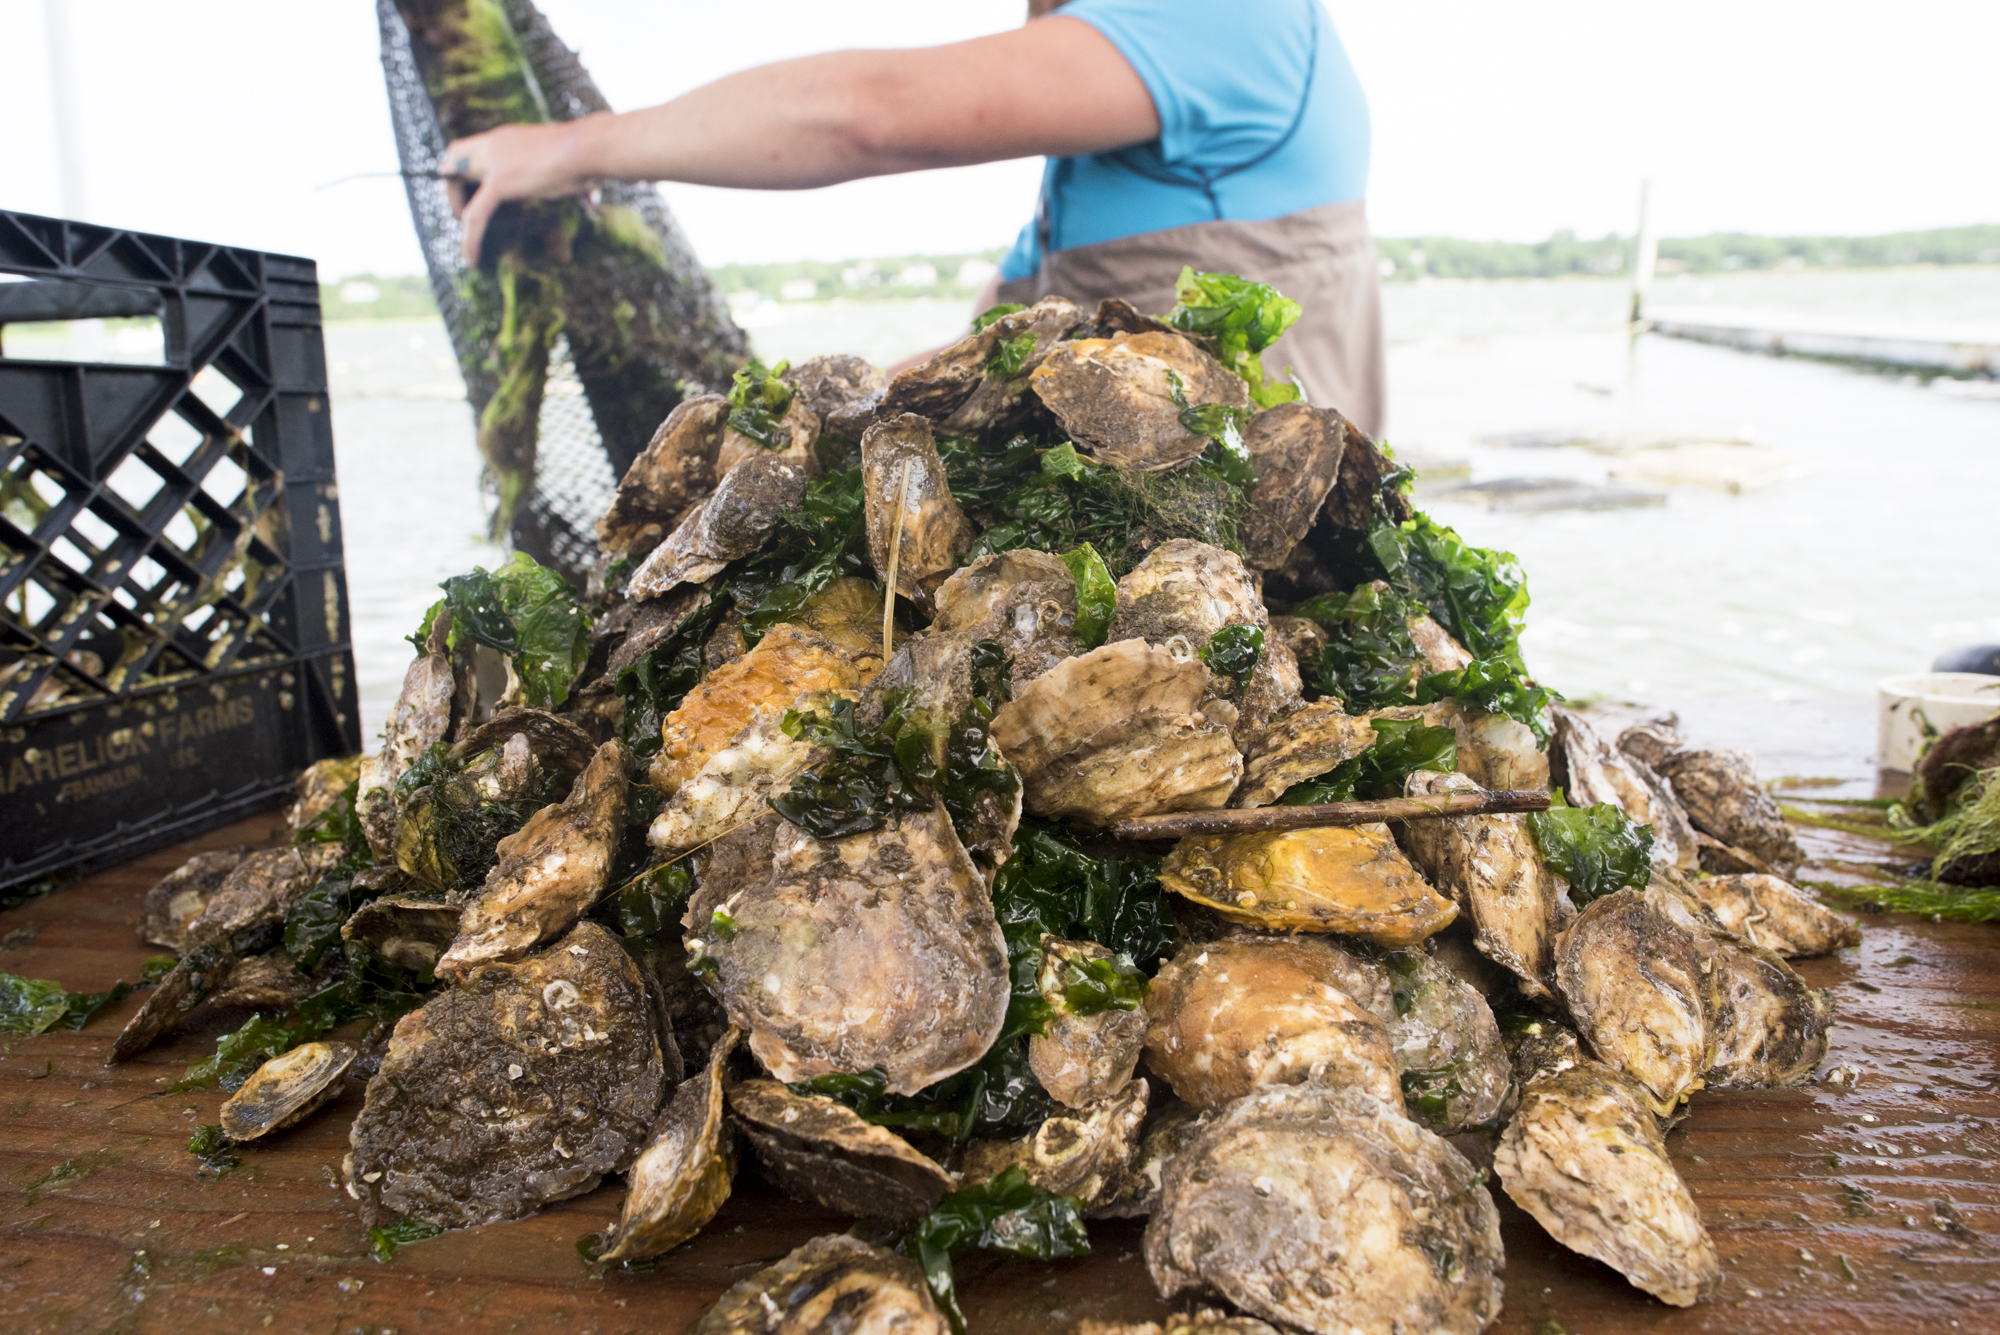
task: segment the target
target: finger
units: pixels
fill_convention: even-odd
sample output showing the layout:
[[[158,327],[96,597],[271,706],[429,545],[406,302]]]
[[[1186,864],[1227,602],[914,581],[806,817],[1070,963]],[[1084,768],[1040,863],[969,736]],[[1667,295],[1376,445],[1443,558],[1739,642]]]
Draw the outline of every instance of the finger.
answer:
[[[490,183],[481,185],[468,202],[463,213],[463,254],[468,265],[476,267],[479,262],[480,248],[488,222],[501,201],[496,191]]]

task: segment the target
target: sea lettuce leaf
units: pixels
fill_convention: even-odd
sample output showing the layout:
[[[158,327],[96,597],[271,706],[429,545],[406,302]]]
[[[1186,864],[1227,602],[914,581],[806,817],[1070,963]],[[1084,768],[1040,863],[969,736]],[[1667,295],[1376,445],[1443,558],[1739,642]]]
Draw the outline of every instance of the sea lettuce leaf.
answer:
[[[933,1296],[959,1333],[966,1329],[966,1320],[957,1300],[951,1253],[970,1248],[998,1250],[1041,1260],[1081,1256],[1091,1252],[1081,1199],[1059,1195],[1030,1183],[1018,1164],[987,1181],[949,1193],[898,1245],[899,1252],[919,1262]]]
[[[1569,882],[1572,900],[1578,907],[1625,887],[1643,888],[1650,882],[1654,836],[1651,826],[1636,823],[1618,807],[1607,802],[1581,808],[1568,806],[1560,789],[1552,791],[1550,810],[1528,813],[1528,824],[1535,842],[1550,867]]]
[[[1091,650],[1101,646],[1116,612],[1116,585],[1102,557],[1093,545],[1087,542],[1062,554],[1060,558],[1074,578],[1076,603],[1075,633],[1082,649]]]
[[[1212,338],[1218,359],[1245,380],[1253,403],[1263,409],[1300,398],[1298,386],[1269,378],[1259,356],[1302,316],[1302,307],[1267,285],[1223,273],[1200,273],[1184,266],[1176,285],[1177,303],[1164,319],[1176,328]]]
[[[729,396],[728,426],[767,449],[779,448],[783,445],[778,436],[779,425],[792,403],[794,390],[780,378],[789,368],[789,362],[781,361],[771,368],[753,358],[735,372]]]
[[[452,613],[449,647],[455,651],[469,642],[485,645],[511,658],[527,706],[555,710],[565,701],[588,655],[589,615],[560,573],[541,566],[525,553],[518,552],[504,565],[491,573],[481,567],[443,581],[444,598],[430,607],[416,632],[407,637],[421,654],[426,649],[428,632],[440,607]]]

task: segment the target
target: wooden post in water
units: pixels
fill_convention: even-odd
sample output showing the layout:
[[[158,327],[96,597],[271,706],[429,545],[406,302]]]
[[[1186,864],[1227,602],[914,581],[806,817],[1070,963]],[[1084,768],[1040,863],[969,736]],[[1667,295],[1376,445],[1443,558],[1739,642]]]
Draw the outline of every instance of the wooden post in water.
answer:
[[[1641,181],[1639,217],[1632,267],[1632,284],[1629,322],[1635,334],[1641,331],[1644,301],[1655,273],[1657,258],[1657,241],[1650,214],[1650,178]]]

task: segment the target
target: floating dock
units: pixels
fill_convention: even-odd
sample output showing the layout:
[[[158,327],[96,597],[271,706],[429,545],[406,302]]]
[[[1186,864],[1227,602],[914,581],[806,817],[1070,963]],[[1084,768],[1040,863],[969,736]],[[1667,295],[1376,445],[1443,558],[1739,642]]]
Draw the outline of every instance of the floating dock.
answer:
[[[2000,378],[2000,325],[1964,325],[1847,318],[1783,311],[1732,309],[1661,309],[1647,317],[1646,328],[1659,334],[1772,355],[1788,355],[1965,376]]]

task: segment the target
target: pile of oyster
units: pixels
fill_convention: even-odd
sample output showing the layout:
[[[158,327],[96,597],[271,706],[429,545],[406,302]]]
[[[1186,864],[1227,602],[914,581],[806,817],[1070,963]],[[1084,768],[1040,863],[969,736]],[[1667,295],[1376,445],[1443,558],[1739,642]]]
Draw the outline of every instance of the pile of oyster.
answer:
[[[293,821],[304,828],[348,791],[367,845],[340,937],[437,984],[417,1007],[358,1043],[308,1043],[263,1066],[228,1100],[226,1133],[249,1140],[306,1117],[345,1080],[366,1080],[344,1182],[370,1226],[409,1218],[452,1229],[517,1218],[623,1173],[626,1201],[600,1257],[621,1262],[668,1253],[713,1219],[741,1170],[859,1221],[853,1233],[819,1238],[723,1294],[701,1331],[948,1329],[922,1269],[891,1245],[951,1197],[1014,1172],[1088,1218],[1146,1218],[1144,1259],[1162,1296],[1225,1304],[1169,1323],[1184,1331],[1480,1332],[1501,1312],[1504,1256],[1488,1177],[1446,1136],[1485,1133],[1499,1186],[1558,1239],[1668,1303],[1688,1305],[1716,1291],[1719,1257],[1663,1143],[1662,1124],[1695,1089],[1789,1085],[1807,1077],[1827,1048],[1829,1005],[1785,961],[1854,942],[1856,931],[1781,878],[1801,856],[1745,755],[1684,747],[1671,719],[1551,711],[1546,747],[1524,723],[1450,699],[1357,713],[1304,687],[1329,627],[1267,611],[1266,588],[1312,596],[1320,555],[1382,516],[1406,516],[1389,458],[1335,411],[1294,401],[1250,413],[1245,383],[1195,337],[1111,302],[1091,314],[1057,297],[1004,317],[893,380],[855,358],[821,358],[786,372],[790,403],[755,439],[715,394],[680,403],[630,470],[603,523],[592,657],[560,710],[532,709],[440,610],[374,755],[309,771]],[[1211,448],[1189,409],[1235,408],[1257,478],[1232,549],[1186,538],[1158,542],[1118,578],[1108,620],[1064,554],[1020,548],[975,555],[982,528],[955,496],[940,442],[1036,427],[1100,469],[1170,474]],[[1134,816],[1262,806],[1370,751],[1384,723],[1450,728],[1457,768],[1408,773],[1408,796],[1561,786],[1574,806],[1607,804],[1653,830],[1651,879],[1579,905],[1519,814],[1191,836],[1168,848],[1119,845],[1105,832]],[[342,849],[307,843],[197,857],[149,895],[142,933],[183,955],[116,1048],[129,1057],[206,1002],[285,1009],[315,985],[275,936]],[[756,635],[740,614],[711,619],[657,736],[636,736],[620,677],[680,642],[733,569],[767,547],[842,453],[860,462],[867,570],[832,581]],[[1088,857],[1157,862],[1141,893],[1171,934],[1152,969],[1109,942],[1044,934],[1023,952],[1003,929],[1026,820]],[[861,735],[895,717],[937,776],[838,830],[822,820],[837,744],[800,720],[841,716]],[[1011,1044],[1026,1052],[1008,1096],[1036,1110],[1032,1123],[895,1116]],[[679,920],[635,931],[607,905],[680,876]],[[528,814],[485,848],[438,813],[508,806]],[[1408,629],[1435,670],[1472,658],[1437,618],[1415,614]],[[1229,676],[1208,651],[1235,627],[1261,635],[1253,667]]]

